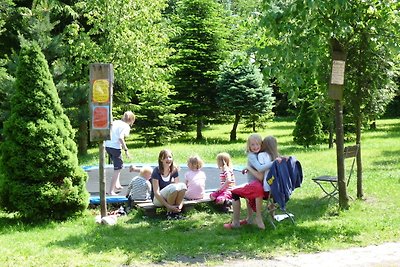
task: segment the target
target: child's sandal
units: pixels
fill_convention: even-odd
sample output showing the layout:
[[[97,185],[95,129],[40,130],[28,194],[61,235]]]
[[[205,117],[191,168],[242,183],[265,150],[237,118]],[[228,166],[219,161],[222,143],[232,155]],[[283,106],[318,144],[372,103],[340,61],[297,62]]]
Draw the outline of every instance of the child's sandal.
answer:
[[[229,230],[238,228],[241,226],[237,227],[236,227],[232,224],[234,223],[227,223],[222,226],[226,229],[230,229]]]
[[[240,225],[247,225],[248,223],[247,219],[242,219],[244,220],[240,220]]]

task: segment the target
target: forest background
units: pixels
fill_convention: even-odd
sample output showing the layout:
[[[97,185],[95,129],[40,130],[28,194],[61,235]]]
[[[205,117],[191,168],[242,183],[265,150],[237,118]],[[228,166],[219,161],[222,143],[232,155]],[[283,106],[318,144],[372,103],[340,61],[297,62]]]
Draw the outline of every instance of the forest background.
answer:
[[[332,145],[334,128],[333,102],[328,98],[327,91],[330,74],[332,37],[339,41],[347,53],[344,103],[345,131],[356,134],[359,141],[361,128],[370,125],[386,112],[392,116],[399,115],[398,71],[399,61],[399,2],[364,1],[325,3],[314,1],[233,1],[229,0],[163,1],[61,1],[48,0],[34,1],[20,1],[4,0],[0,6],[0,121],[4,122],[9,115],[10,103],[21,44],[34,41],[39,44],[46,58],[63,107],[75,130],[79,154],[85,154],[90,143],[88,139],[88,118],[89,64],[98,62],[113,63],[115,74],[113,105],[114,118],[118,119],[124,110],[133,110],[138,116],[134,131],[148,144],[161,144],[181,136],[195,127],[197,140],[203,139],[202,130],[205,125],[221,122],[232,122],[230,140],[235,141],[238,122],[243,122],[256,131],[274,116],[298,116],[301,106],[306,105],[300,125],[303,129],[295,132],[295,141],[306,146],[324,142]]]
[[[399,4],[396,0],[385,3],[375,1],[320,3],[313,1],[221,1],[208,0],[185,1],[155,1],[151,3],[127,0],[122,2],[106,1],[7,1],[2,2],[0,22],[2,52],[1,87],[2,100],[0,113],[8,128],[3,128],[6,135],[2,147],[3,169],[11,181],[17,170],[11,171],[18,164],[9,158],[11,151],[23,151],[22,140],[28,144],[39,142],[22,133],[31,131],[38,121],[22,112],[36,106],[39,114],[45,114],[45,123],[38,126],[45,131],[50,110],[55,110],[54,118],[59,117],[66,130],[61,135],[75,138],[80,155],[87,154],[88,145],[88,66],[94,62],[112,62],[115,72],[113,107],[114,118],[118,118],[123,111],[130,109],[137,114],[135,131],[147,146],[163,144],[186,135],[195,128],[197,141],[204,140],[203,129],[207,124],[232,122],[229,141],[236,142],[238,125],[242,122],[254,132],[264,127],[273,116],[296,115],[296,124],[292,134],[294,142],[305,147],[325,143],[332,147],[335,141],[334,130],[343,126],[335,125],[333,102],[326,93],[330,78],[333,44],[338,44],[345,53],[344,127],[346,138],[360,144],[362,129],[375,126],[375,120],[384,114],[394,116],[398,113],[399,21]],[[78,180],[81,188],[82,174],[70,181],[60,181],[60,169],[70,170],[76,164],[73,158],[74,148],[68,140],[67,149],[72,160],[69,166],[60,167],[57,159],[61,154],[54,151],[54,176],[50,187],[62,185],[68,187]],[[62,106],[56,100],[54,108],[38,101],[48,89],[54,100],[53,86]],[[357,197],[362,197],[362,160],[360,152],[357,158]],[[17,174],[23,182],[12,190],[3,190],[3,196],[17,194],[27,183],[25,174]],[[52,144],[46,141],[37,145],[51,148]],[[65,151],[61,142],[55,142],[61,152]],[[74,130],[69,125],[62,113],[67,114]],[[29,91],[35,92],[30,100]],[[5,200],[11,205],[14,200]],[[26,128],[15,128],[27,124]],[[16,161],[21,158],[16,154]]]
[[[176,255],[199,262],[225,259],[226,248],[239,256],[268,257],[274,253],[293,251],[312,251],[398,240],[398,169],[397,165],[398,119],[384,121],[380,117],[399,117],[399,1],[281,1],[215,1],[211,0],[153,1],[136,0],[106,1],[67,1],[47,0],[31,1],[3,0],[0,4],[0,118],[1,122],[0,223],[3,262],[14,264],[48,265],[131,264],[142,261],[154,262],[174,260]],[[368,196],[357,196],[350,210],[344,213],[325,203],[318,207],[319,188],[306,182],[291,203],[298,225],[287,225],[272,234],[268,243],[250,227],[232,234],[219,228],[230,217],[208,211],[189,214],[189,220],[173,224],[163,220],[149,220],[137,213],[121,220],[128,223],[116,229],[98,228],[91,215],[60,222],[32,224],[37,219],[60,220],[79,212],[87,212],[88,194],[85,189],[85,175],[78,164],[77,151],[80,164],[93,163],[97,145],[88,141],[88,118],[89,64],[98,62],[113,63],[115,74],[113,108],[114,118],[118,119],[125,110],[132,110],[138,115],[128,146],[139,161],[150,150],[153,161],[160,146],[169,145],[177,154],[177,160],[182,163],[187,156],[188,147],[196,146],[209,163],[220,149],[231,151],[238,164],[244,164],[243,143],[251,131],[277,135],[283,154],[295,154],[300,157],[309,177],[335,171],[334,151],[331,147],[335,144],[333,104],[327,93],[331,70],[332,41],[338,42],[345,52],[346,62],[343,105],[345,142],[362,144],[365,169],[365,186]],[[151,245],[138,246],[138,241],[154,232],[158,238],[165,227],[170,234],[170,239],[153,239]],[[187,232],[185,243],[181,244],[182,230]],[[215,240],[204,234],[204,229],[208,229]],[[354,187],[349,187],[349,194],[354,196]],[[16,211],[30,220],[22,220]],[[127,237],[127,231],[139,239]]]

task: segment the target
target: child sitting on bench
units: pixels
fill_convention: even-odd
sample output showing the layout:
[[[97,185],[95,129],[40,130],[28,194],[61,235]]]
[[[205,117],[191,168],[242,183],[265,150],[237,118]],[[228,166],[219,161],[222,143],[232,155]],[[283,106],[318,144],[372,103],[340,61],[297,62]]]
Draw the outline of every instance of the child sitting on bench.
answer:
[[[152,167],[148,166],[143,166],[140,170],[139,175],[134,177],[131,181],[128,187],[126,197],[127,197],[129,202],[134,201],[143,201],[150,200],[151,188],[150,178],[153,171]]]
[[[214,201],[217,205],[222,205],[222,211],[228,212],[230,207],[232,203],[232,194],[231,190],[235,187],[235,179],[233,171],[233,165],[231,157],[228,153],[222,152],[217,155],[217,165],[220,171],[219,177],[220,181],[220,187],[215,191],[210,194],[210,199]]]
[[[185,199],[192,200],[203,199],[205,192],[205,188],[206,174],[200,169],[203,167],[204,163],[202,159],[197,155],[189,157],[187,164],[189,170],[185,174],[185,182],[187,186],[187,190],[185,194]]]

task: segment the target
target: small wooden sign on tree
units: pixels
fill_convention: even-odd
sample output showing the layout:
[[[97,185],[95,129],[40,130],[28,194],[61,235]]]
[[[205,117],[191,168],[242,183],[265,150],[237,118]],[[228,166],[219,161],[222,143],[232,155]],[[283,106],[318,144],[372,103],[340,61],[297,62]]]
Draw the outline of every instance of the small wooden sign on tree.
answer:
[[[330,81],[328,94],[331,99],[336,100],[342,100],[343,98],[343,93],[344,81],[345,71],[346,55],[342,48],[341,47],[337,42],[333,42],[332,49],[333,49],[332,54],[332,64],[331,79]]]

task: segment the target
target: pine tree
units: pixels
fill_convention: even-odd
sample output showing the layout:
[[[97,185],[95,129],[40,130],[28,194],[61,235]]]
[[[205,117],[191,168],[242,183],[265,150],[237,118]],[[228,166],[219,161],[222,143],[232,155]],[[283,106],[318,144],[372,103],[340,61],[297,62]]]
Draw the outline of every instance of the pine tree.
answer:
[[[316,111],[311,105],[309,101],[304,101],[299,114],[297,118],[295,127],[293,131],[293,138],[294,142],[305,147],[309,147],[311,145],[319,144],[323,139],[322,123]]]
[[[157,90],[153,90],[152,92],[147,92],[140,95],[140,104],[134,108],[138,111],[137,115],[137,119],[135,123],[135,129],[145,141],[147,145],[152,142],[157,145],[165,143],[171,140],[171,139],[179,137],[181,133],[178,127],[183,114],[176,113],[175,110],[178,105],[173,103],[167,94],[167,92],[163,93]]]
[[[65,219],[86,209],[89,197],[85,187],[87,175],[78,165],[77,150],[74,140],[74,134],[69,119],[64,113],[45,58],[38,45],[26,43],[22,47],[20,52],[15,85],[15,92],[11,100],[11,113],[4,126],[4,134],[5,140],[2,145],[2,157],[1,161],[3,173],[0,185],[0,196],[3,207],[10,212],[18,212],[23,217],[30,220],[57,219]]]
[[[222,67],[222,72],[218,81],[218,101],[221,108],[226,113],[235,116],[234,123],[230,135],[230,140],[232,141],[236,140],[236,132],[240,119],[242,118],[252,119],[255,124],[257,120],[271,113],[274,101],[274,97],[272,95],[272,88],[268,86],[264,82],[262,74],[256,65],[250,61],[250,59],[245,53],[237,52],[231,53],[231,58],[225,62]]]
[[[173,16],[173,20],[180,33],[172,40],[173,48],[177,51],[171,58],[171,64],[176,70],[172,83],[175,87],[176,94],[175,99],[183,103],[178,109],[179,112],[187,115],[184,121],[188,126],[196,123],[196,139],[203,139],[202,131],[202,127],[205,120],[210,117],[215,116],[217,110],[216,91],[217,81],[219,73],[219,68],[225,56],[226,42],[226,34],[227,30],[223,20],[223,7],[215,1],[211,0],[185,0],[177,2],[176,12],[176,16]]]

